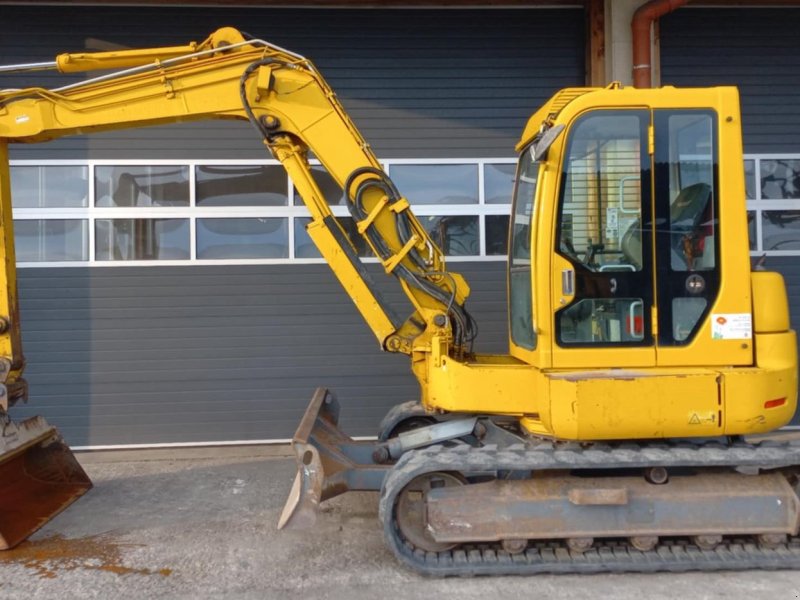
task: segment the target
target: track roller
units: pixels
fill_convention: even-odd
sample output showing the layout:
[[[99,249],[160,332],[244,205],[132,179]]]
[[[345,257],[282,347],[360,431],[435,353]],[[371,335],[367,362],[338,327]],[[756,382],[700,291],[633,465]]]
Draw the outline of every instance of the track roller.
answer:
[[[594,543],[594,539],[590,537],[583,537],[579,538],[570,538],[565,541],[568,547],[573,553],[582,554],[590,549]]]
[[[702,550],[712,550],[718,546],[722,541],[723,539],[721,535],[698,535],[691,538],[692,542],[699,548]]]
[[[657,546],[659,539],[657,536],[634,536],[629,538],[629,542],[633,548],[642,552],[648,552],[652,550]]]
[[[523,552],[527,548],[528,544],[528,539],[505,539],[501,541],[501,546],[503,550],[510,554],[518,554]]]
[[[787,535],[783,534],[769,533],[771,534],[762,534],[757,536],[757,540],[760,547],[769,549],[773,549],[779,547],[787,542]]]

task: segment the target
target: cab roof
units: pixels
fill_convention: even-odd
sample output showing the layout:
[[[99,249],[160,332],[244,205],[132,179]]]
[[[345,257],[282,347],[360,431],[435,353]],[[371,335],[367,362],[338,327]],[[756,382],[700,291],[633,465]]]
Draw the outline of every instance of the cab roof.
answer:
[[[543,128],[551,126],[559,120],[559,116],[566,113],[570,115],[595,107],[600,108],[648,107],[657,108],[709,108],[732,113],[725,116],[739,118],[738,90],[734,87],[726,86],[703,88],[678,88],[671,86],[656,88],[636,88],[623,86],[617,81],[606,87],[587,87],[565,88],[555,94],[531,116],[516,146],[518,152],[525,148]],[[566,118],[560,121],[565,123],[570,119]]]

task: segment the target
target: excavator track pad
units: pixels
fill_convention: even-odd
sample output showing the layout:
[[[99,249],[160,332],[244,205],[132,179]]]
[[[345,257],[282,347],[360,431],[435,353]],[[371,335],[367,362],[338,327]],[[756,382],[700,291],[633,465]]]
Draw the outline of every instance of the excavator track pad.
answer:
[[[2,432],[0,439],[0,550],[10,549],[22,542],[90,489],[92,483],[56,429],[40,417],[33,417],[18,423],[10,420],[7,415],[0,413],[0,425]]]
[[[800,444],[797,440],[729,441],[717,440],[605,443],[525,442],[502,436],[479,446],[459,440],[406,450],[396,461],[378,460],[394,440],[368,442],[352,440],[338,428],[339,405],[334,395],[324,388],[318,389],[293,440],[299,471],[278,528],[297,529],[312,527],[321,502],[350,490],[380,490],[379,515],[386,543],[401,563],[419,573],[433,576],[518,575],[553,573],[646,572],[800,568]]]
[[[646,572],[800,568],[799,503],[795,487],[797,466],[800,462],[800,444],[641,444],[629,443],[622,445],[543,444],[537,447],[431,447],[406,453],[386,476],[379,505],[385,540],[400,561],[421,574],[436,576],[518,575],[549,573]],[[421,490],[419,483],[454,473],[479,474],[482,481],[492,472],[506,476],[463,485],[428,485],[423,494],[422,526],[410,527],[405,522],[416,515],[403,509],[406,490]],[[630,476],[655,467],[680,473],[697,472],[697,477],[676,477],[663,486],[633,481]],[[516,481],[508,476],[522,471],[538,475]],[[596,476],[613,471],[627,473],[623,478]],[[567,476],[576,470],[589,474],[585,477]],[[415,535],[418,530],[425,530],[424,538]]]

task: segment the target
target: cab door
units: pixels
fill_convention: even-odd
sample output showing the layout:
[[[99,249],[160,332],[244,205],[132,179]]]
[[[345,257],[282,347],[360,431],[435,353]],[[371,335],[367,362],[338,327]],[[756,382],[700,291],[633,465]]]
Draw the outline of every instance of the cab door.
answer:
[[[656,139],[654,184],[656,192],[656,220],[664,225],[657,229],[656,238],[658,328],[659,364],[692,363],[687,358],[671,359],[669,349],[688,345],[696,338],[718,295],[720,286],[718,197],[717,172],[718,166],[716,144],[717,130],[716,114],[710,110],[662,110],[654,110],[654,127]]]
[[[656,234],[655,239],[657,294],[657,362],[659,366],[698,366],[751,365],[753,360],[752,327],[749,266],[741,173],[741,156],[734,145],[739,143],[739,132],[730,116],[725,121],[727,141],[721,139],[719,114],[715,109],[654,109],[653,117],[655,137],[654,174]],[[720,152],[727,152],[725,165],[719,159]]]
[[[652,208],[652,171],[649,151],[650,111],[645,109],[591,111],[576,119],[568,131],[561,176],[552,261],[553,367],[579,369],[641,367],[655,366],[656,356],[653,329],[654,284]]]

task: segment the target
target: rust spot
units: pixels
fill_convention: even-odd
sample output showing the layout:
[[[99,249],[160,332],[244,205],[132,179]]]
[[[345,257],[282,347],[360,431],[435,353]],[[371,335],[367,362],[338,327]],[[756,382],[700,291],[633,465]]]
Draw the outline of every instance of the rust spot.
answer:
[[[115,542],[107,535],[98,535],[79,538],[66,538],[58,534],[46,538],[24,542],[13,549],[0,552],[0,564],[17,564],[33,570],[40,578],[55,578],[60,571],[69,571],[80,569],[105,571],[123,575],[132,574],[170,576],[173,570],[166,568],[155,570],[125,566],[122,555],[122,548],[133,545]]]

